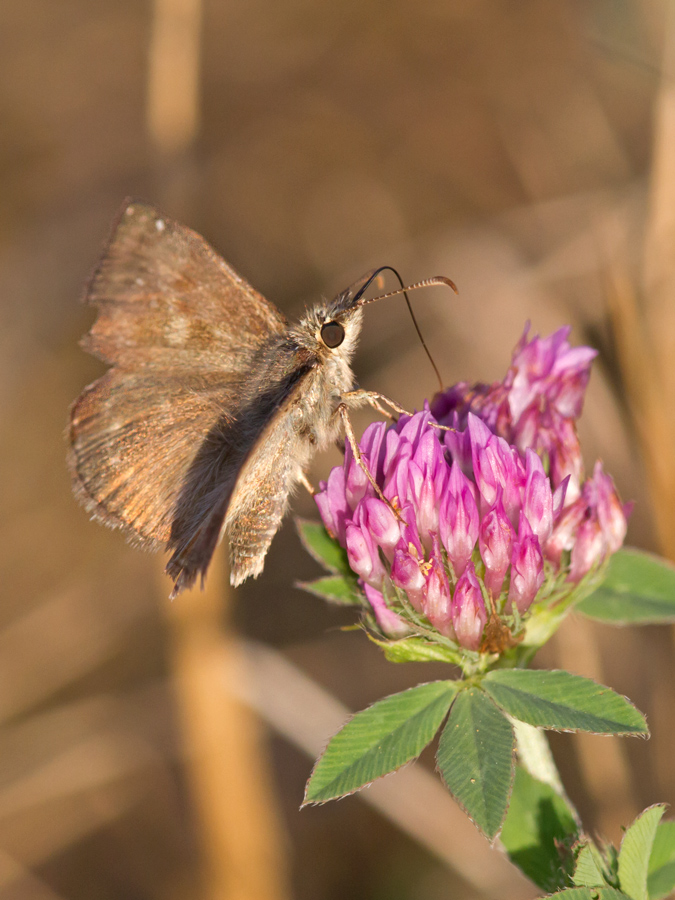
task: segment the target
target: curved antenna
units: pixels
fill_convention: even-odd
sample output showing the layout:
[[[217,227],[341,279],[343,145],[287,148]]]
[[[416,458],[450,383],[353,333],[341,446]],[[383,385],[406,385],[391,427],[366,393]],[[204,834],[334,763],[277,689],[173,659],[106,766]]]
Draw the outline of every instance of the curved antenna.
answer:
[[[399,274],[391,267],[385,265],[372,270],[372,271],[363,277],[363,283],[358,290],[350,300],[350,307],[361,305],[361,300],[362,296],[372,283],[379,275],[383,271],[388,270],[394,272],[399,279],[400,283],[403,284]]]
[[[354,305],[363,306],[376,301],[389,298],[403,293],[415,328],[421,343],[434,370],[439,383],[439,389],[443,391],[443,382],[439,371],[425,342],[412,308],[407,292],[416,289],[430,286],[443,285],[450,287],[456,294],[460,293],[452,280],[444,276],[437,276],[420,281],[408,286],[404,286],[404,282],[397,270],[389,266],[382,266],[373,272],[354,298]],[[401,288],[372,298],[363,298],[363,293],[377,276],[384,270],[389,270],[398,278]]]

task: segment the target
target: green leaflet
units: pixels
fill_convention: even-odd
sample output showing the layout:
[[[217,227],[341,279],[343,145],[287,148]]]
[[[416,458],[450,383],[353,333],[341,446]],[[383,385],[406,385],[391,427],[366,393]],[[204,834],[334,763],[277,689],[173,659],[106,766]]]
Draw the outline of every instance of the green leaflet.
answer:
[[[649,862],[659,822],[665,810],[665,805],[656,805],[647,809],[636,818],[626,831],[623,838],[618,858],[618,869],[619,883],[623,891],[634,900],[648,900],[647,885]]]
[[[474,687],[460,692],[452,707],[448,721],[441,735],[437,757],[438,768],[446,785],[477,826],[492,840],[498,835],[505,816],[513,779],[515,740],[512,727],[503,714],[483,691]]]
[[[648,734],[648,729],[643,716],[628,700],[606,687],[586,678],[561,670],[548,671],[538,670],[502,669],[489,672],[481,682],[485,690],[501,708],[515,718],[538,727],[563,730],[610,734]]]
[[[603,886],[607,884],[604,875],[604,869],[602,857],[596,846],[591,842],[582,843],[577,850],[577,854],[576,863],[573,876],[573,883],[578,886]]]
[[[592,618],[611,624],[638,624],[675,622],[675,566],[657,556],[631,548],[625,548],[612,555],[605,580],[595,591],[576,606],[576,610]]]
[[[539,887],[548,891],[553,891],[569,883],[565,876],[571,875],[572,860],[570,850],[577,837],[577,827],[573,813],[566,801],[549,786],[535,778],[521,766],[517,764],[513,790],[500,838],[512,862],[516,865]]]
[[[660,900],[670,894],[675,887],[675,821],[661,821],[658,826],[649,862],[648,893],[650,900]]]
[[[355,585],[355,581],[336,575],[331,575],[309,582],[298,582],[297,586],[330,602],[340,605],[361,606],[361,600]]]
[[[550,896],[562,898],[562,900],[632,900],[627,895],[620,891],[609,887],[574,887],[557,892]]]
[[[312,557],[329,571],[335,574],[342,575],[356,583],[356,577],[349,565],[346,551],[339,545],[337,541],[330,537],[322,523],[296,518],[296,525],[302,544]]]
[[[416,757],[433,738],[446,715],[459,689],[459,683],[454,681],[439,681],[421,685],[381,700],[353,716],[331,740],[314,768],[306,789],[304,804],[324,802],[353,792],[385,774],[394,771]]]
[[[448,647],[430,641],[425,638],[414,636],[397,640],[381,640],[369,635],[371,641],[381,647],[387,660],[394,663],[415,662],[443,662],[457,665],[461,659],[460,653]]]

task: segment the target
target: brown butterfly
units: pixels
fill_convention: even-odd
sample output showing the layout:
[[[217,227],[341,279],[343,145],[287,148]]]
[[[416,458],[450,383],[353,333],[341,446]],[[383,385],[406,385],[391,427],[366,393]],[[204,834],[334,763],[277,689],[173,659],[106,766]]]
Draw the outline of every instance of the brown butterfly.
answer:
[[[312,308],[296,325],[289,325],[277,309],[228,266],[201,236],[143,204],[132,201],[121,213],[107,248],[89,284],[85,301],[98,307],[98,318],[82,342],[85,349],[111,366],[107,373],[84,390],[71,409],[69,463],[76,495],[93,517],[126,533],[132,541],[153,550],[164,548],[172,553],[165,571],[174,579],[173,596],[205,574],[220,537],[228,532],[231,582],[236,585],[262,571],[265,555],[287,508],[290,491],[300,482],[307,484],[304,473],[314,452],[337,440],[342,423],[356,450],[345,406],[371,402],[379,410],[381,395],[355,389],[350,363],[360,330],[365,291],[381,269],[368,274],[330,301]],[[419,282],[451,284],[447,278]]]

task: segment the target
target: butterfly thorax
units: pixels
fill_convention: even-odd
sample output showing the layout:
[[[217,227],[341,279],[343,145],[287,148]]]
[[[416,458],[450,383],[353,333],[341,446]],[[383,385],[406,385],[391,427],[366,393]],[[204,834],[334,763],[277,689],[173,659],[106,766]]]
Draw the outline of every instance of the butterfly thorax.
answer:
[[[331,351],[317,339],[313,330],[305,320],[283,337],[270,340],[258,353],[251,368],[250,378],[242,396],[242,409],[247,411],[244,418],[253,429],[276,413],[288,417],[289,433],[306,443],[308,452],[324,448],[338,436],[339,424],[335,414],[343,393],[353,387],[354,378],[350,365],[353,341]],[[302,457],[298,461],[304,470],[307,460]]]
[[[314,434],[317,449],[322,449],[336,438],[339,428],[335,413],[344,393],[354,388],[354,379],[351,363],[361,329],[362,313],[360,309],[346,307],[340,294],[334,301],[309,310],[296,327],[289,331],[289,342],[301,358],[305,354],[312,362],[312,370],[305,382],[299,404],[301,416]],[[322,338],[322,330],[327,323],[340,326],[345,335],[337,347],[328,347]]]

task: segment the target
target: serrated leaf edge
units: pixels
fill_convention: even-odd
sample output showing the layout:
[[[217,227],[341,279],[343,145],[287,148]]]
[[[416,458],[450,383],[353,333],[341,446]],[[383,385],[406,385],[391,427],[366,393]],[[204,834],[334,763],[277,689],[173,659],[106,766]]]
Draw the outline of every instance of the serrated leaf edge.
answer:
[[[628,697],[610,687],[585,676],[559,669],[545,670],[528,669],[524,670],[516,669],[495,669],[488,673],[482,681],[490,683],[488,676],[495,672],[506,673],[512,671],[532,671],[556,673],[562,673],[583,679],[611,692],[622,699],[642,717],[647,730],[643,732],[637,731],[629,731],[625,732],[619,731],[589,731],[576,728],[561,728],[553,726],[540,725],[532,726],[548,731],[555,731],[559,733],[578,733],[607,736],[635,737],[649,740],[651,736],[646,717]],[[486,689],[485,692],[501,711],[519,721],[523,721],[504,709],[498,701]]]
[[[619,881],[621,885],[621,868],[622,854],[624,850],[625,841],[629,836],[633,827],[648,813],[653,810],[657,809],[661,809],[661,815],[657,821],[654,833],[654,837],[656,834],[656,830],[667,807],[666,803],[657,803],[650,806],[641,811],[637,817],[633,820],[624,833],[619,850],[618,857],[618,867]],[[649,857],[646,862],[645,879],[645,897],[648,897],[646,890],[649,876],[648,865]],[[653,840],[650,849],[650,855],[653,845]],[[641,900],[641,898],[633,898],[633,900]]]
[[[517,750],[514,730],[506,715],[503,716],[509,724],[513,736],[511,758],[510,782],[503,814],[497,830],[493,837],[489,836],[479,824],[474,819],[461,801],[453,792],[448,785],[438,764],[437,754],[436,759],[435,768],[443,784],[459,807],[465,813],[467,817],[476,828],[488,841],[490,846],[494,846],[498,840],[500,835],[507,815],[514,786]],[[494,703],[495,707],[503,714],[504,712],[492,699],[487,693],[483,691],[490,701]],[[447,725],[447,719],[443,725],[443,730]],[[468,689],[470,685],[463,689],[464,690]],[[461,693],[458,691],[457,696]]]
[[[412,763],[418,758],[419,754],[387,772],[377,776],[370,781],[366,782],[350,791],[326,799],[308,800],[307,793],[311,782],[316,770],[332,740],[358,715],[374,706],[378,703],[406,692],[429,684],[437,683],[437,681],[423,682],[403,691],[399,691],[381,698],[363,709],[352,713],[344,723],[328,739],[321,752],[315,761],[306,783],[302,802],[300,806],[301,810],[309,806],[318,806],[350,796],[369,786],[380,779],[396,773]],[[429,741],[433,740],[444,725],[451,708],[462,688],[459,688],[451,699],[447,709],[435,733]],[[452,679],[446,679],[449,683]],[[420,752],[427,747],[428,743]]]
[[[601,877],[603,877],[603,884],[599,885],[581,885],[575,884],[571,886],[577,888],[587,887],[590,889],[603,887],[612,887],[608,883],[605,877],[606,873],[606,866],[601,853],[597,846],[587,834],[583,834],[579,838],[572,846],[571,850],[573,854],[582,851],[580,850],[589,845],[591,853],[595,855],[594,862],[601,868]],[[572,877],[576,874],[576,864],[575,867],[575,872]]]

